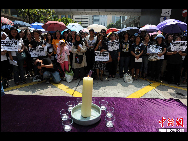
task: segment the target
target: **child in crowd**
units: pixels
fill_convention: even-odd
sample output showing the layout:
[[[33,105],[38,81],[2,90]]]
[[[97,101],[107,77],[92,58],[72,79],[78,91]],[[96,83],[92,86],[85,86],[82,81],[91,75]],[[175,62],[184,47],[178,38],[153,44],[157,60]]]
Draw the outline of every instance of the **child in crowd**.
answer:
[[[69,71],[69,66],[67,65],[70,65],[70,61],[69,56],[70,55],[69,50],[65,43],[65,41],[63,38],[61,41],[60,39],[57,49],[57,56],[58,54],[57,58],[57,62],[61,64],[60,65],[62,69],[64,72],[65,75],[64,67],[66,70],[67,71]]]

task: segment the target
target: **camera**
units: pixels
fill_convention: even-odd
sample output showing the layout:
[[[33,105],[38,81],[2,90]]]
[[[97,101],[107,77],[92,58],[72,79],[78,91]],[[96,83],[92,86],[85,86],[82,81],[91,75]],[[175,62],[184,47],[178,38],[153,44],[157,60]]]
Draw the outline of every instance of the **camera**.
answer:
[[[36,65],[37,66],[41,66],[41,62],[37,62]]]

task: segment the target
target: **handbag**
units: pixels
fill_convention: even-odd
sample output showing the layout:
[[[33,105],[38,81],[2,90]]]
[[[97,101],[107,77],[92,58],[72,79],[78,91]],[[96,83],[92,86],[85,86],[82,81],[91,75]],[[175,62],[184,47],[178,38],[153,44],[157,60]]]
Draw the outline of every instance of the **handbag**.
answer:
[[[16,52],[16,57],[17,55],[18,60],[22,60],[26,59],[26,53],[24,51],[20,53]]]
[[[124,82],[127,83],[132,83],[133,81],[133,80],[131,75],[126,73],[125,75],[124,73]]]
[[[69,73],[67,70],[65,73],[65,77],[67,82],[70,83],[73,79],[74,74],[72,69],[71,68],[70,64],[69,66]]]
[[[81,64],[83,60],[83,55],[80,55],[76,54],[75,57],[75,63]]]

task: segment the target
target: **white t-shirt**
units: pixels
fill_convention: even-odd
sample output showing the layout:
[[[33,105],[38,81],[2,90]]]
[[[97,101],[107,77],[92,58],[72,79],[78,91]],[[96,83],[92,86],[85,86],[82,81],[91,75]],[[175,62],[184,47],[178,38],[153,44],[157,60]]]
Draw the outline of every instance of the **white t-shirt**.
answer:
[[[86,38],[86,39],[88,46],[94,46],[97,40],[97,36],[96,38],[95,36],[93,40],[89,40],[90,35],[89,34]]]

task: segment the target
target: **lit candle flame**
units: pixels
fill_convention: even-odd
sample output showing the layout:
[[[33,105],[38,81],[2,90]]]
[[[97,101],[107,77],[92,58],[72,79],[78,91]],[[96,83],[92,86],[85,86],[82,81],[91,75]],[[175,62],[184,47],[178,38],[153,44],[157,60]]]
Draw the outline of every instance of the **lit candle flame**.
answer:
[[[89,78],[89,75],[88,76]]]

